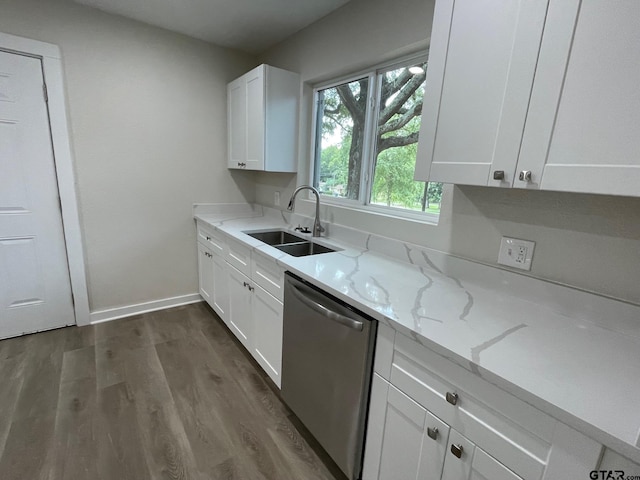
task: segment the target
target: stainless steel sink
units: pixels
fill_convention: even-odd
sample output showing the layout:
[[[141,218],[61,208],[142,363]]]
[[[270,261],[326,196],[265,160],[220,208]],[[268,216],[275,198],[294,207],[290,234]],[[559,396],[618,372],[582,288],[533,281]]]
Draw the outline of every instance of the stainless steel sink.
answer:
[[[262,231],[245,231],[244,233],[248,235],[288,254],[297,257],[335,252],[336,250],[311,242],[304,238],[293,234],[281,229],[274,229]]]
[[[295,243],[280,245],[274,245],[274,247],[290,255],[298,257],[310,255],[314,255],[318,254],[335,252],[336,250],[311,242],[305,241],[306,242]]]
[[[276,245],[288,244],[307,241],[305,238],[297,236],[283,230],[268,230],[270,231],[248,232],[243,232],[248,235],[269,245],[275,246]]]

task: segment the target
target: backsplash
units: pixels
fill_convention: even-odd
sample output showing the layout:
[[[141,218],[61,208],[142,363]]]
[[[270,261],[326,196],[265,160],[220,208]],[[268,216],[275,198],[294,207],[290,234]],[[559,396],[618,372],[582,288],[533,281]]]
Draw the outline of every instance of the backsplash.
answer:
[[[321,219],[385,237],[390,237],[424,247],[433,249],[496,267],[500,237],[505,236],[536,241],[536,248],[531,271],[525,275],[568,285],[640,305],[640,269],[636,268],[640,261],[640,198],[476,187],[445,185],[440,223],[435,225],[370,214],[359,211],[325,205],[321,205]],[[256,202],[273,207],[273,191],[281,191],[281,198],[286,199],[295,185],[295,176],[276,175],[271,178],[265,174],[257,178]],[[299,201],[296,206],[298,211],[307,215],[313,215],[313,203]],[[287,180],[291,183],[284,189]]]

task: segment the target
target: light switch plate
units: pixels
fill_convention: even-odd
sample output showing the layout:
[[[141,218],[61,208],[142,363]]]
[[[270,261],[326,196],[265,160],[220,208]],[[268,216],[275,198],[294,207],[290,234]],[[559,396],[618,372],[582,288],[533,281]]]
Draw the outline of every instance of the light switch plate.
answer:
[[[531,268],[531,264],[535,246],[535,242],[531,241],[506,237],[502,237],[498,257],[498,263],[504,265],[511,267],[529,271]]]

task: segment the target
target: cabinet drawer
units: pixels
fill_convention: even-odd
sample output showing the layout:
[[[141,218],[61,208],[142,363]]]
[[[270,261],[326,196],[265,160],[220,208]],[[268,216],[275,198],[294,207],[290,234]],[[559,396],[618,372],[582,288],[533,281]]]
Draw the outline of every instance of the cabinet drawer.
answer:
[[[207,246],[211,251],[211,253],[224,256],[226,252],[226,243],[222,235],[213,228],[209,228],[199,223],[198,222],[197,233],[197,238],[199,242]]]
[[[519,475],[529,480],[540,479],[545,469],[556,424],[554,419],[442,357],[402,335],[396,335],[394,354],[390,382],[408,395],[498,460],[511,468]],[[458,399],[447,398],[447,394],[456,394]]]
[[[254,251],[251,257],[251,278],[261,287],[281,302],[283,301],[284,270],[272,259],[263,255],[257,251]]]
[[[227,248],[226,261],[249,278],[251,275],[251,249],[243,244],[234,240],[228,239]]]

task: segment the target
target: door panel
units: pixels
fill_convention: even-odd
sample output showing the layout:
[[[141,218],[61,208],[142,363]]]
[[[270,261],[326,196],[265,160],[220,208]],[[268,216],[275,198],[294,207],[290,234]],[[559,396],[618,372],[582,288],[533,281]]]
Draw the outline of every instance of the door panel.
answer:
[[[213,254],[212,258],[213,266],[213,282],[212,307],[220,317],[227,325],[229,324],[228,311],[229,298],[228,283],[229,283],[226,262],[219,255]]]
[[[253,304],[254,329],[255,333],[254,338],[255,352],[254,356],[259,363],[278,387],[281,386],[282,349],[283,327],[283,304],[276,299],[256,284],[252,300]]]
[[[228,168],[239,168],[239,164],[246,163],[246,80],[244,76],[228,85],[228,117],[229,121],[228,130],[228,147],[229,151],[228,158]]]
[[[49,127],[48,113],[43,91],[42,65],[39,59],[19,55],[0,52],[0,266],[0,338],[54,328],[75,323],[69,276]]]
[[[246,103],[247,119],[246,128],[247,134],[246,138],[247,146],[247,169],[254,170],[264,170],[264,154],[265,144],[264,140],[265,132],[264,82],[264,67],[260,66],[247,74],[246,85]]]
[[[446,457],[445,458],[442,480],[469,480],[472,469],[472,462],[476,446],[457,431],[451,429],[450,431]],[[461,449],[460,457],[456,456],[451,450],[452,445]]]
[[[205,246],[198,242],[198,258],[199,266],[198,264],[199,278],[199,293],[209,305],[213,306],[212,303],[212,297],[214,284],[212,262],[212,258],[210,252]]]
[[[229,325],[231,330],[246,348],[253,353],[252,344],[253,335],[252,330],[253,323],[252,318],[252,297],[251,293],[248,289],[249,279],[233,267],[228,265],[229,283]]]
[[[637,93],[640,80],[640,3],[635,0],[612,0],[605,2],[590,0],[567,0],[550,4],[521,152],[517,170],[532,171],[532,182],[515,182],[516,187],[591,193],[639,196],[640,164],[637,153],[640,148],[640,138],[637,133],[640,116],[640,98]]]
[[[546,1],[482,0],[444,0],[436,4],[425,95],[425,102],[416,170],[416,179],[478,185],[510,187],[527,110],[546,10]],[[492,170],[503,170],[503,181],[494,181],[490,175]]]

